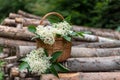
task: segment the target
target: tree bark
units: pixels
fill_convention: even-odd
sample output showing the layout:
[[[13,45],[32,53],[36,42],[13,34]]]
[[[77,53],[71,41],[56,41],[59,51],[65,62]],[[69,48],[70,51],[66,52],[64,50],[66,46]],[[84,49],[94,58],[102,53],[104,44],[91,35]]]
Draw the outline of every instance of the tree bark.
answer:
[[[26,56],[26,54],[31,53],[29,52],[37,48],[35,47],[37,46],[19,46],[16,48],[16,52],[17,58],[20,58]]]
[[[98,72],[94,73],[80,73],[80,79],[78,80],[120,80],[120,72]]]
[[[8,57],[8,54],[0,53],[0,59],[2,59]]]
[[[12,56],[2,59],[6,62],[8,63],[6,64],[16,63],[17,61],[17,56]]]
[[[73,58],[78,57],[102,57],[115,56],[120,56],[120,48],[107,48],[103,49],[91,48],[82,48],[76,47],[72,47],[71,52],[71,57],[75,57]]]
[[[72,41],[72,46],[75,46],[85,44],[89,42],[79,41]]]
[[[101,57],[116,56],[120,56],[120,48],[112,48],[106,49],[108,48],[103,49],[89,48],[82,48],[74,47],[74,45],[71,49],[71,57],[74,58],[90,57]],[[16,50],[17,50],[16,53],[17,51],[17,55],[20,59],[20,57],[24,57],[26,54],[30,53],[31,50],[36,49],[36,46],[18,46]]]
[[[94,28],[83,26],[79,26],[73,25],[73,30],[78,31],[90,31],[94,30],[95,31],[96,29],[96,33],[98,31],[100,31],[103,32],[101,31],[106,32],[116,32],[116,31],[109,29],[104,29],[98,28]]]
[[[10,13],[9,16],[10,19],[21,18],[24,16],[14,13]]]
[[[82,34],[85,36],[83,38],[79,37],[80,38],[76,37],[78,38],[75,37],[73,38],[79,41],[83,41],[94,42],[111,42],[118,41],[120,40],[111,39],[98,36],[86,34]]]
[[[1,24],[1,25],[5,25],[9,26],[16,27],[16,23],[14,19],[11,19],[8,18],[4,19],[4,20]]]
[[[16,47],[21,45],[24,46],[35,46],[37,44],[34,42],[30,42],[26,41],[16,40],[4,38],[0,38],[0,45],[6,47]]]
[[[0,27],[0,35],[1,37],[5,37],[14,39],[25,40],[31,41],[31,38],[34,37],[34,34],[25,29],[18,29],[13,27],[1,26]]]
[[[120,56],[112,56],[110,57],[99,57],[85,58],[70,58],[63,63],[64,66],[68,68],[71,72],[73,72],[78,71],[76,72],[81,71],[87,72],[92,71],[90,72],[99,71],[107,71],[120,70]]]
[[[9,56],[15,56],[16,52],[16,49],[12,47],[11,48],[9,47],[6,48],[5,46],[3,49],[3,54],[7,54]]]
[[[80,73],[60,73],[58,74],[59,78],[58,78],[52,74],[43,74],[41,75],[41,79],[39,80],[81,80],[80,77]]]
[[[115,41],[117,42],[102,42],[90,43],[86,43],[78,45],[76,46],[79,47],[92,48],[115,48],[120,47],[120,41]]]
[[[9,25],[8,26],[16,27],[18,23],[20,23],[24,25],[22,26],[27,26],[31,25],[38,26],[40,24],[40,20],[33,19],[25,18],[18,18],[12,19],[6,18],[2,23],[1,25],[7,25],[5,26]],[[47,25],[50,24],[49,21],[45,21],[47,20],[43,21],[43,25]]]
[[[38,26],[40,24],[40,20],[33,19],[25,18],[15,18],[16,23],[22,23],[24,25],[22,26],[27,26],[31,25]],[[46,25],[50,24],[49,21],[43,21],[43,24]]]
[[[22,23],[18,23],[16,27],[16,28],[21,29],[23,28],[23,24]]]
[[[74,25],[73,30],[78,31],[91,31],[93,35],[98,35],[99,36],[111,38],[120,40],[120,32],[114,31],[115,30],[103,29],[91,28],[85,27],[81,26],[83,27],[79,26],[75,26]]]
[[[92,73],[94,72],[86,73],[78,72],[80,73],[59,73],[58,76],[59,74],[59,79],[55,76],[52,74],[44,74],[41,76],[41,80],[119,80],[120,78],[120,72],[96,72]]]
[[[42,19],[40,17],[29,13],[25,12],[21,10],[18,10],[18,14],[19,14],[25,17],[29,18],[38,19]]]

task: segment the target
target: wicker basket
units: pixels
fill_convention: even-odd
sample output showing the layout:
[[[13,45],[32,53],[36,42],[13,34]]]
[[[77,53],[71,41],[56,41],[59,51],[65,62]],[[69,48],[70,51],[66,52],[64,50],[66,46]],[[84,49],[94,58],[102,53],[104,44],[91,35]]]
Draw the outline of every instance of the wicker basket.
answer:
[[[69,42],[62,38],[56,38],[55,41],[56,42],[52,45],[45,44],[44,42],[39,39],[36,39],[37,44],[37,48],[41,47],[46,49],[47,50],[49,55],[50,55],[54,52],[58,51],[62,51],[62,55],[57,59],[57,62],[61,62],[66,60],[66,59],[70,57],[71,49],[71,42]],[[64,19],[63,16],[56,12],[51,12],[47,14],[41,19],[40,24],[40,26],[43,22],[43,20],[45,20],[47,16],[54,15],[55,15],[62,19],[63,20]]]

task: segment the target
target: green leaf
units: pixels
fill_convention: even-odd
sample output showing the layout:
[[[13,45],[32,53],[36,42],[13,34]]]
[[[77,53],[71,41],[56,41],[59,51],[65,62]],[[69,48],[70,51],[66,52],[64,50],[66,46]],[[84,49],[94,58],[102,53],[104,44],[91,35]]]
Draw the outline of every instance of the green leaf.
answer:
[[[27,68],[30,73],[32,70],[29,65]]]
[[[46,49],[44,49],[45,55],[48,56],[48,53]]]
[[[0,47],[0,53],[4,52],[3,51],[3,47],[1,45]]]
[[[62,72],[68,72],[69,70],[59,63],[55,63],[54,66],[57,71]]]
[[[50,69],[48,69],[44,72],[47,74],[50,73]]]
[[[37,32],[36,31],[36,27],[32,25],[30,25],[29,27],[28,25],[28,30],[33,33]]]
[[[26,62],[22,62],[19,67],[20,70],[27,69],[29,66],[30,65]]]
[[[54,52],[51,56],[52,56],[51,61],[54,62],[59,58],[60,55],[61,57],[62,52],[60,51],[56,51],[58,52]]]
[[[77,33],[75,32],[70,33],[71,36],[77,36]]]
[[[51,23],[56,23],[61,22],[61,18],[60,20],[57,16],[52,16],[48,18],[48,21]]]
[[[89,31],[85,31],[85,32],[82,33],[84,34],[91,34],[93,33]]]
[[[1,60],[0,61],[0,67],[1,67],[7,62],[5,62]]]
[[[118,26],[116,30],[117,31],[119,31],[120,33],[120,26]]]
[[[84,36],[84,34],[83,36],[84,32],[77,32],[77,36],[78,36],[83,38]]]
[[[71,15],[70,15],[66,17],[65,20],[66,21],[69,23],[70,23],[71,17]]]
[[[0,80],[4,80],[4,74],[0,69]]]
[[[26,62],[26,58],[23,58],[18,61],[21,61]]]
[[[56,34],[57,37],[61,37],[61,35],[60,34]]]
[[[38,36],[33,37],[31,40],[33,40],[37,38],[41,38]]]
[[[67,36],[63,36],[64,39],[70,42],[71,41],[71,37]]]
[[[55,69],[53,65],[51,65],[50,68],[50,72],[56,76],[59,77],[58,74],[58,73]]]

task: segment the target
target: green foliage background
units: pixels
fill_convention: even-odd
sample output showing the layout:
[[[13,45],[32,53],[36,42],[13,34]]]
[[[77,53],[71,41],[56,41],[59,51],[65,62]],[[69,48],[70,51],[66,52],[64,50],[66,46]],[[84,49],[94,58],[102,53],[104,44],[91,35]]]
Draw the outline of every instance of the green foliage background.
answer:
[[[56,11],[64,15],[64,17],[71,15],[72,17],[72,24],[87,26],[96,27],[107,28],[116,29],[120,29],[120,15],[119,17],[120,11],[120,0],[0,0],[0,16],[1,20],[8,16],[9,12],[17,12],[18,9],[22,9],[23,10],[37,15],[42,16],[47,13],[51,11]]]

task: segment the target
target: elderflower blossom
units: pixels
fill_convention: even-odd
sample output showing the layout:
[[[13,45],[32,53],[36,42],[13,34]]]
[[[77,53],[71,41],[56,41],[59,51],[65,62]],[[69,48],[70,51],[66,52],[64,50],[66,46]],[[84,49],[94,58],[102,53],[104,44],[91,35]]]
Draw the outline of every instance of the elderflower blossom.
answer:
[[[64,21],[59,23],[54,23],[53,26],[54,27],[58,30],[57,31],[56,33],[62,35],[63,36],[68,35],[69,31],[71,31],[72,26],[68,23],[68,22]]]
[[[46,26],[46,27],[39,25],[36,29],[36,34],[40,36],[40,38],[45,44],[49,44],[51,45],[55,42],[55,38],[54,40],[55,37],[55,34],[53,34],[53,30],[51,26]]]
[[[64,36],[68,35],[71,30],[72,26],[68,25],[70,24],[65,21],[59,23],[55,23],[50,26],[45,26],[39,25],[36,29],[36,34],[39,35],[41,40],[46,44],[50,44],[50,45],[54,44],[55,40],[56,34],[58,34],[62,36]]]
[[[40,48],[36,50],[32,50],[29,55],[28,53],[27,56],[25,59],[29,65],[32,72],[33,73],[37,73],[39,75],[46,72],[46,71],[50,66],[51,65],[50,62],[51,57],[47,57],[44,52],[44,49],[42,48]]]

